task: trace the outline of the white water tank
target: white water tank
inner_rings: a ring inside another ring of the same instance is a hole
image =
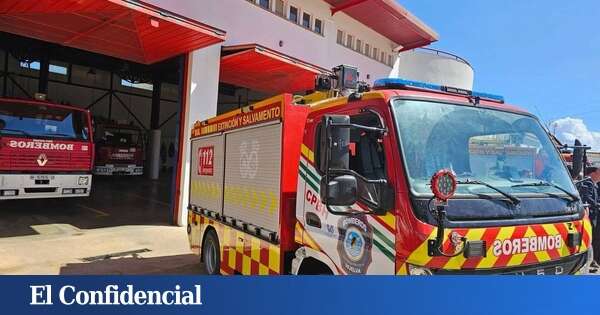
[[[455,55],[437,50],[426,48],[418,48],[420,49],[411,50],[400,53],[398,58],[390,75],[390,78],[400,78],[404,79],[424,82],[470,90],[473,90],[474,71],[471,65],[465,60]]]

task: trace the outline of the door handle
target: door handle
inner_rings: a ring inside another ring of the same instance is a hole
[[[322,227],[321,220],[316,214],[311,212],[307,212],[306,215],[306,223],[307,225],[315,227],[320,228]]]

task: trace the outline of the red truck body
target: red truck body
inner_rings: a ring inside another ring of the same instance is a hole
[[[1,98],[0,103],[0,179],[0,200],[11,199],[54,198],[88,196],[91,188],[91,172],[94,155],[94,145],[92,141],[91,117],[89,111],[75,107],[56,104],[44,101]]]
[[[140,128],[132,125],[114,124],[98,124],[96,127],[96,161],[94,171],[94,175],[127,175],[134,176],[143,175],[144,161],[144,151],[142,137]]]

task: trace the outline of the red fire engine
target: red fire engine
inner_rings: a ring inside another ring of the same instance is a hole
[[[587,210],[581,201],[558,152],[537,119],[525,111],[504,103],[503,97],[400,79],[378,80],[371,92],[361,88],[345,94],[343,87],[355,86],[355,73],[337,73],[344,83],[333,82],[334,92],[295,98],[287,93],[196,124],[192,133],[192,165],[188,233],[192,250],[201,256],[207,273],[257,275],[280,274],[394,274],[426,275],[441,274],[572,274],[586,271],[591,255],[591,228]]]
[[[92,182],[91,170],[93,163],[94,145],[92,140],[91,117],[89,111],[74,107],[61,105],[43,101],[0,98],[0,200],[17,199],[82,197],[89,196]]]
[[[136,126],[129,124],[107,123],[101,123],[96,125],[95,136],[96,134],[96,163],[94,169],[94,175],[127,175],[136,176],[143,175],[144,165],[144,160],[143,139],[141,129]]]

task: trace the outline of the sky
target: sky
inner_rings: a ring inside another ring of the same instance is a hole
[[[561,140],[572,142],[572,138],[585,138],[600,149],[600,0],[576,0],[568,1],[546,0],[504,0],[398,0],[399,3],[436,31],[440,40],[429,47],[453,53],[467,59],[475,71],[474,90],[503,95],[508,103],[525,108],[540,118]]]

